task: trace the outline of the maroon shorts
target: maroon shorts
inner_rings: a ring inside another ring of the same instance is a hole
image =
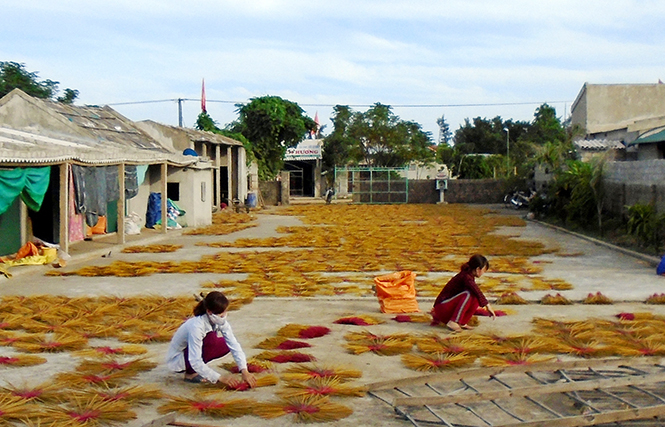
[[[431,313],[433,317],[433,324],[441,323],[446,324],[451,320],[460,325],[466,325],[474,314],[479,305],[478,299],[469,291],[464,291],[434,306]]]
[[[202,358],[204,363],[207,363],[212,360],[222,357],[230,352],[230,351],[223,336],[217,336],[217,332],[211,330],[204,338],[202,344]],[[187,346],[184,350],[185,363],[186,369],[186,374],[193,374],[195,373],[190,364],[188,358],[188,350]]]

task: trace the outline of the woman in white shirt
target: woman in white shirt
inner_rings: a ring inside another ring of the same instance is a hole
[[[245,354],[235,337],[227,318],[228,300],[221,292],[213,291],[197,304],[193,311],[194,316],[183,323],[175,333],[170,343],[167,358],[167,367],[173,371],[185,373],[184,381],[196,383],[205,382],[215,383],[219,381],[233,387],[239,384],[238,379],[230,375],[223,378],[219,373],[206,365],[209,361],[222,357],[230,352],[245,382],[253,388],[256,384],[256,378],[248,371]]]

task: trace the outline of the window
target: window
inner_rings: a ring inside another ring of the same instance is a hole
[[[179,189],[180,183],[175,182],[177,183],[167,183],[167,192],[168,198],[172,200],[173,201],[179,201],[179,193],[180,193]]]

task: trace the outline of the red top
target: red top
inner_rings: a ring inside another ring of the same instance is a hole
[[[454,276],[444,287],[437,297],[434,303],[435,306],[443,301],[453,297],[467,290],[471,292],[471,294],[477,298],[480,307],[484,307],[489,303],[483,293],[475,282],[475,278],[470,272],[462,271]]]

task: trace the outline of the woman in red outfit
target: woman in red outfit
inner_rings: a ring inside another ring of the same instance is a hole
[[[433,317],[433,325],[444,323],[447,327],[456,332],[466,329],[471,329],[468,323],[478,307],[485,307],[494,319],[496,315],[494,311],[481,290],[475,282],[475,278],[479,278],[489,269],[489,262],[484,256],[478,254],[471,256],[468,262],[462,265],[460,273],[454,276],[444,287],[436,299],[431,313]]]

